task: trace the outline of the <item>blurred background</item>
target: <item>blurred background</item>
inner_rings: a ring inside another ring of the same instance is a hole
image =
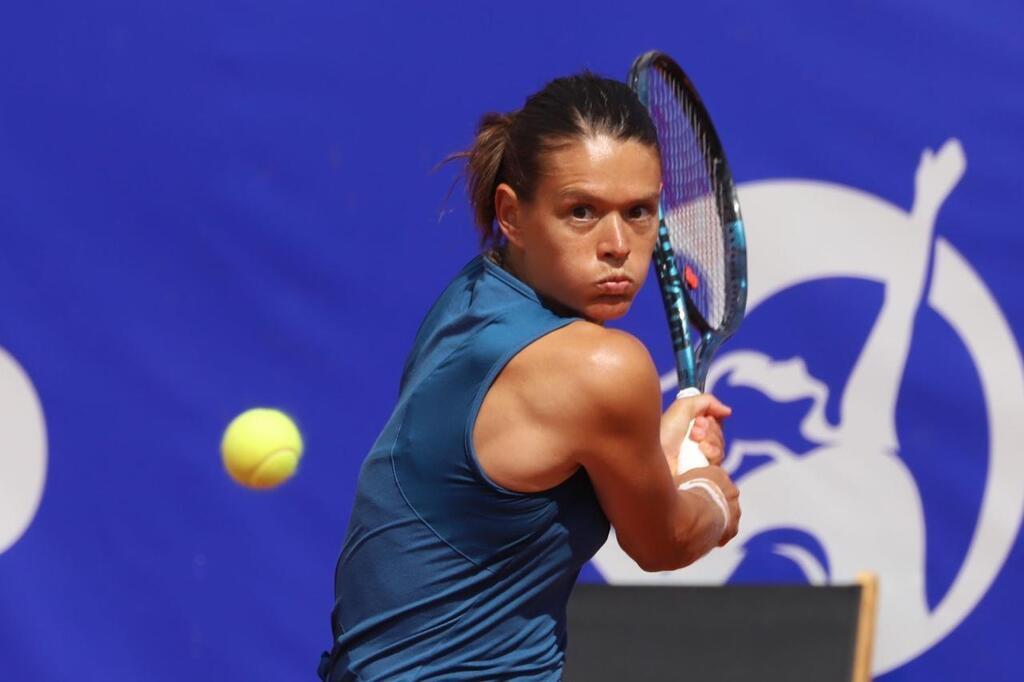
[[[0,8],[0,678],[7,680],[313,680],[320,652],[330,645],[333,567],[347,524],[358,467],[394,405],[402,364],[420,320],[444,285],[476,251],[477,241],[455,166],[435,168],[448,153],[467,147],[481,113],[514,109],[551,78],[587,69],[622,79],[636,55],[653,47],[672,54],[690,74],[714,117],[740,187],[750,244],[751,301],[745,326],[718,358],[713,390],[734,406],[728,463],[745,494],[744,534],[697,566],[659,579],[672,583],[843,583],[861,569],[879,572],[881,591],[875,670],[881,680],[1020,679],[1024,554],[1018,533],[1024,505],[1024,384],[1019,343],[1024,323],[1018,261],[1024,253],[1019,155],[1024,145],[1024,10],[1019,3],[951,1],[625,3],[147,2],[39,0]],[[218,449],[222,432],[234,415],[254,406],[276,407],[295,417],[308,448],[295,478],[269,493],[242,489],[224,474]],[[673,368],[656,288],[649,283],[623,326],[644,339],[664,373]],[[581,579],[625,583],[648,581],[607,546]]]

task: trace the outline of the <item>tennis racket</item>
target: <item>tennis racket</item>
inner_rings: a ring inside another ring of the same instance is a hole
[[[701,394],[710,362],[721,344],[735,331],[744,316],[747,293],[746,243],[738,198],[724,151],[701,99],[684,71],[667,55],[654,51],[638,56],[630,70],[629,83],[647,109],[656,127],[661,155],[663,187],[659,207],[659,232],[654,261],[670,330],[680,389],[677,399]],[[691,421],[677,460],[677,473],[709,464],[696,443],[689,438]]]

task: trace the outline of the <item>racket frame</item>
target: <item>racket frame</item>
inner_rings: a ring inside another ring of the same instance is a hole
[[[719,138],[704,104],[688,76],[669,56],[657,51],[651,51],[637,57],[630,70],[628,83],[644,105],[648,107],[648,76],[652,67],[661,70],[683,90],[691,102],[696,116],[700,118],[710,154],[705,160],[708,173],[717,189],[715,199],[721,221],[727,256],[726,266],[728,287],[725,305],[726,315],[717,330],[709,324],[688,295],[677,265],[677,261],[665,220],[663,203],[659,199],[659,231],[654,256],[654,263],[668,322],[680,389],[693,387],[703,391],[710,362],[720,345],[734,333],[744,317],[747,295],[746,245],[744,227],[737,194],[731,171]],[[694,333],[699,334],[700,342],[696,349],[691,340]]]

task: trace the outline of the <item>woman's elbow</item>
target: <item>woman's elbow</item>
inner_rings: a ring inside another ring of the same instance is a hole
[[[702,556],[694,552],[691,548],[685,545],[680,545],[660,547],[653,551],[644,551],[623,547],[626,552],[637,564],[643,571],[651,573],[677,570],[691,564]]]
[[[688,566],[696,561],[700,556],[689,552],[678,552],[670,556],[658,557],[654,559],[648,559],[644,561],[637,561],[640,568],[646,572],[660,572],[677,570]]]

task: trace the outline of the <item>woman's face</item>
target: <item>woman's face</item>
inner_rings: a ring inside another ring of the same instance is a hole
[[[646,277],[658,232],[657,208],[661,181],[660,163],[656,150],[636,141],[622,141],[603,135],[576,140],[545,154],[541,161],[542,172],[531,201],[521,201],[509,186],[500,184],[495,197],[498,222],[509,242],[508,261],[515,274],[533,287],[544,298],[599,324],[625,315]]]

